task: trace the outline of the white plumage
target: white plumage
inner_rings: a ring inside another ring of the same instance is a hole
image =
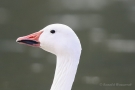
[[[50,52],[56,55],[57,57],[57,63],[54,78],[52,85],[50,90],[71,90],[73,84],[77,69],[78,66],[81,53],[81,45],[79,40],[77,36],[71,28],[66,25],[62,24],[52,24],[47,26],[41,30],[33,34],[27,35],[28,36],[19,37],[17,40],[17,42],[24,44],[26,44],[30,46],[34,46],[39,47],[46,51]]]

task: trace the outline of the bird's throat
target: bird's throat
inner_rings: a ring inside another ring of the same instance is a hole
[[[79,58],[75,58],[63,57],[57,57],[57,63],[55,73],[53,82],[52,86],[50,90],[71,90],[73,82],[74,82],[75,77],[79,61]]]

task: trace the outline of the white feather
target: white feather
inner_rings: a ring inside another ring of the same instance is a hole
[[[41,48],[56,55],[57,57],[57,63],[54,78],[52,86],[50,90],[71,90],[73,84],[77,69],[78,66],[81,53],[81,45],[79,40],[77,36],[71,28],[65,25],[61,24],[51,24],[43,29],[43,32],[39,38]],[[55,32],[54,34],[50,33],[50,30],[55,30]]]

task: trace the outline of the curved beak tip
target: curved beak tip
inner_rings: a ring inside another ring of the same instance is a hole
[[[21,44],[26,44],[26,45],[39,47],[40,45],[39,38],[42,32],[40,31],[29,35],[28,35],[21,37],[17,38],[16,42],[20,43]]]

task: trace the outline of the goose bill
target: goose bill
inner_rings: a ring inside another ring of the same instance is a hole
[[[38,31],[40,32],[36,32],[25,36],[20,37],[15,41],[21,44],[29,45],[30,46],[39,47],[40,45],[39,38],[43,31]]]

